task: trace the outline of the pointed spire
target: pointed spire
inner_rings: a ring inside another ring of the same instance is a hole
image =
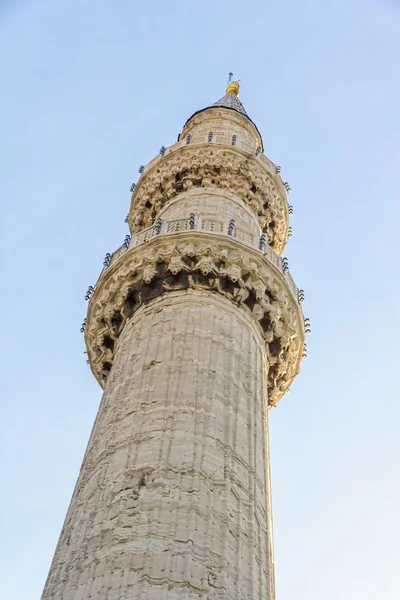
[[[213,106],[218,107],[222,107],[232,109],[248,117],[248,115],[243,105],[237,96],[234,92],[229,92],[215,103],[214,102]]]
[[[226,94],[212,105],[197,111],[185,122],[185,127],[193,117],[207,110],[214,108],[224,108],[235,111],[245,116],[255,127],[260,137],[261,143],[261,149],[263,150],[262,138],[255,124],[249,116],[238,97],[240,89],[240,80],[232,81],[233,74],[229,72],[229,77],[227,85]],[[181,139],[179,135],[178,140]]]

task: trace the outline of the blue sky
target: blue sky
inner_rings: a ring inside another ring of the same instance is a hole
[[[96,279],[106,252],[111,252],[124,240],[131,182],[138,180],[138,167],[151,159],[162,145],[172,145],[188,116],[222,97],[229,70],[242,79],[241,101],[263,135],[266,155],[282,167],[282,177],[291,183],[292,225],[294,233],[285,252],[297,284],[306,290],[305,314],[311,318],[312,334],[308,339],[308,358],[290,392],[270,414],[277,593],[277,600],[398,600],[400,595],[399,432],[400,409],[397,376],[399,369],[399,210],[400,2],[393,0],[316,0],[268,2],[264,0],[142,1],[67,0],[3,1],[0,7],[0,60],[2,87],[0,102],[1,271],[2,394],[0,421],[2,492],[0,499],[0,597],[5,600],[37,600],[40,596],[102,392],[86,364],[80,326],[86,312],[85,291]]]

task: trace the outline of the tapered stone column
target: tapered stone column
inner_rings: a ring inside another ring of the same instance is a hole
[[[278,169],[261,153],[262,139],[232,91],[215,106],[195,114],[186,124],[180,141],[148,164],[133,192],[129,221],[131,234],[113,255],[108,255],[96,287],[88,290],[89,306],[85,334],[89,363],[104,393],[44,591],[42,600],[271,600],[275,599],[267,410],[286,392],[298,371],[303,354],[304,324],[296,287],[280,254],[285,244],[288,230],[288,205]]]
[[[54,561],[45,598],[68,598],[82,600],[90,597],[155,599],[240,598],[268,598],[270,589],[272,566],[270,518],[266,505],[268,459],[266,433],[267,403],[265,344],[250,315],[237,310],[230,302],[212,294],[190,290],[185,293],[171,294],[138,311],[126,327],[118,343],[113,370],[106,383],[104,395]]]

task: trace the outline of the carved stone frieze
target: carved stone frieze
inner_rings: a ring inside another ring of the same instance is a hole
[[[269,365],[269,404],[274,405],[288,388],[299,369],[304,341],[304,325],[301,309],[290,291],[285,276],[257,252],[251,249],[238,248],[234,241],[220,241],[210,234],[194,234],[194,241],[184,241],[178,236],[154,239],[145,246],[129,250],[119,262],[109,268],[97,286],[90,302],[85,333],[88,357],[93,371],[100,384],[103,385],[113,365],[115,348],[125,324],[140,307],[155,298],[170,291],[200,290],[206,293],[218,293],[252,314],[260,329],[265,340]]]
[[[143,174],[133,194],[129,216],[129,225],[132,233],[150,226],[156,219],[161,209],[178,194],[196,187],[227,189],[239,196],[256,215],[268,242],[278,253],[282,252],[286,244],[288,227],[288,207],[286,198],[279,188],[275,179],[259,161],[237,148],[226,146],[216,146],[210,149],[209,145],[189,146],[169,154]]]

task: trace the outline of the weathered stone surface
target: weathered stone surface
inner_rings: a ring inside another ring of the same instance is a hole
[[[242,201],[240,197],[227,190],[209,189],[197,189],[195,188],[178,196],[161,210],[157,217],[167,220],[181,219],[187,217],[191,214],[201,215],[211,219],[219,219],[223,221],[228,221],[234,218],[236,227],[248,232],[258,239],[260,234],[260,227],[255,213]]]
[[[250,314],[241,312],[229,301],[211,293],[191,290],[169,294],[140,309],[128,323],[118,343],[115,363],[106,384],[103,398],[55,556],[43,599],[69,600],[104,599],[188,599],[261,600],[271,597],[273,562],[270,506],[264,493],[268,489],[267,390],[266,384],[267,364],[263,339]]]

